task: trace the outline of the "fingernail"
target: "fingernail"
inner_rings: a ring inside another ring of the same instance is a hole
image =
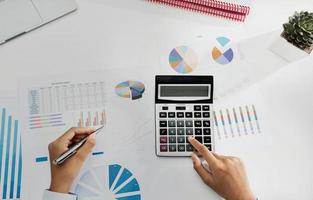
[[[188,140],[190,141],[194,139],[193,138],[192,136],[188,136]]]

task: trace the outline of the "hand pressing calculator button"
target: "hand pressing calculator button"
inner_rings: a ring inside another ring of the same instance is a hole
[[[190,156],[194,150],[192,146],[188,141],[188,136],[192,136],[201,143],[205,145],[210,151],[214,149],[214,138],[212,132],[212,120],[211,116],[213,101],[213,76],[156,76],[155,112],[156,128],[156,154],[159,156]]]

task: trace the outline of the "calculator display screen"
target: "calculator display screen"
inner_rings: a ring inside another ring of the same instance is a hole
[[[210,88],[208,85],[196,86],[189,85],[187,86],[182,85],[180,86],[177,85],[173,86],[168,85],[164,86],[160,86],[160,97],[209,97],[210,95]]]

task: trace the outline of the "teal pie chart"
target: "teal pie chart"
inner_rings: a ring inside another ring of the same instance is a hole
[[[106,165],[94,167],[86,171],[80,178],[77,183],[75,187],[75,193],[82,198],[93,200],[141,200],[141,195],[140,186],[137,180],[134,176],[132,172],[128,169],[118,164],[115,164],[107,166]]]
[[[231,48],[227,48],[227,47],[230,42],[230,41],[228,38],[224,37],[220,37],[216,39],[219,45],[214,47],[212,51],[212,57],[214,60],[216,62],[222,65],[224,65],[228,64],[233,61],[234,55],[233,49]],[[225,49],[226,47],[226,50],[221,50],[224,49]]]

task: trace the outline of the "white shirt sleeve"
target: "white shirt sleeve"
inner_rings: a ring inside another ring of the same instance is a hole
[[[72,194],[59,193],[53,192],[46,190],[45,189],[43,196],[43,200],[77,200],[77,196]]]

